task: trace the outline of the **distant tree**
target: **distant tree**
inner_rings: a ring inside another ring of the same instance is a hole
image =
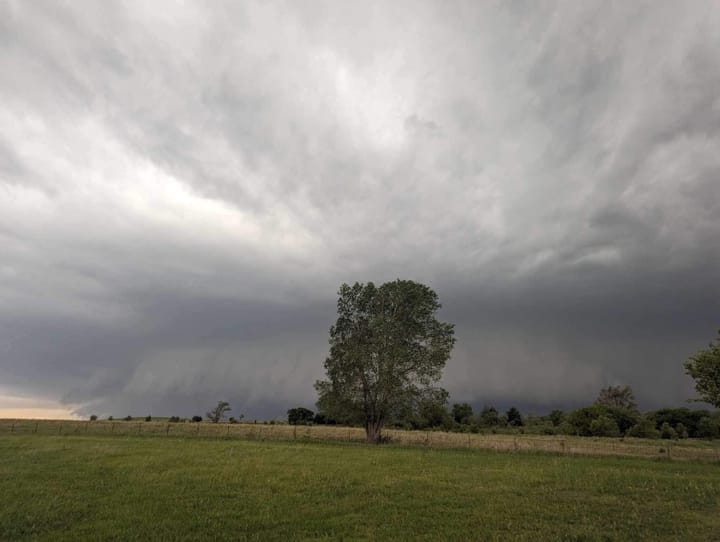
[[[616,437],[620,435],[620,430],[615,420],[609,416],[603,414],[591,421],[589,429],[592,436],[609,437]]]
[[[719,329],[717,343],[710,343],[707,349],[699,351],[688,359],[684,365],[687,374],[691,376],[695,381],[695,387],[699,397],[695,400],[709,403],[720,409],[720,331]]]
[[[565,419],[565,414],[562,410],[556,409],[551,412],[548,416],[554,427],[556,427],[563,423]]]
[[[150,415],[149,415],[145,417],[145,421],[148,422],[150,422],[152,420],[152,416]]]
[[[507,423],[511,426],[523,426],[523,420],[521,415],[519,411],[516,407],[511,407],[506,413]]]
[[[467,403],[453,404],[451,414],[453,418],[457,423],[465,425],[470,423],[470,421],[473,415],[473,410],[471,405]]]
[[[172,423],[176,423],[180,422],[180,418],[177,416],[171,416],[168,420],[168,422]]]
[[[483,426],[488,427],[492,427],[497,426],[501,424],[501,419],[498,411],[492,406],[484,406],[479,416],[479,423]]]
[[[93,415],[90,416],[90,421],[96,421],[98,418],[98,416],[93,414]]]
[[[705,438],[711,439],[720,438],[720,418],[713,416],[705,416],[698,421],[698,437]]]
[[[660,428],[660,432],[661,438],[666,439],[677,439],[678,437],[677,433],[673,427],[665,421]]]
[[[114,419],[112,415],[108,416],[108,421],[113,421]]]
[[[631,410],[636,410],[637,406],[631,386],[609,386],[600,390],[596,403],[604,406],[618,408],[623,408]]]
[[[410,413],[402,418],[410,420],[410,426],[415,429],[435,428],[450,429],[453,421],[447,409],[447,404],[448,394],[446,390],[439,388],[425,392],[417,401],[410,410]]]
[[[436,293],[427,286],[408,280],[396,280],[377,287],[371,282],[351,286],[344,284],[340,287],[337,307],[338,319],[330,330],[330,354],[324,363],[327,380],[317,382],[315,386],[318,393],[318,409],[340,421],[351,423],[361,423],[365,429],[367,442],[381,442],[381,432],[384,425],[400,419],[408,419],[409,413],[419,405],[423,397],[434,390],[455,343],[453,325],[439,321],[435,316],[441,306]]]
[[[206,417],[213,423],[217,423],[225,417],[226,413],[230,411],[231,409],[228,402],[224,401],[218,401],[217,406],[213,408],[213,409],[206,413]]]
[[[288,419],[288,423],[292,425],[307,425],[313,422],[315,416],[313,411],[303,407],[298,407],[287,410]]]
[[[194,415],[191,419],[192,422],[202,422],[202,417],[198,415]]]
[[[133,417],[129,415],[124,418],[124,421],[132,421],[133,419]]]
[[[679,439],[685,439],[689,438],[689,434],[686,427],[682,423],[678,423],[675,427],[675,430]]]
[[[641,418],[628,432],[628,436],[639,438],[649,438],[656,439],[660,437],[660,433],[656,428],[654,420],[650,417],[645,416]]]
[[[323,412],[317,412],[313,419],[313,423],[316,425],[335,425],[336,421],[329,417]]]
[[[688,432],[689,437],[694,438],[699,437],[698,424],[703,417],[710,417],[709,411],[704,409],[691,409],[683,407],[681,408],[667,408],[656,411],[652,413],[655,421],[656,427],[660,427],[663,423],[667,422],[674,427],[681,423]]]

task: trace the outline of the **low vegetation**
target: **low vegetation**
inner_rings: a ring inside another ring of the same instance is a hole
[[[487,450],[445,450],[394,446],[370,447],[360,443],[285,442],[211,439],[18,435],[0,437],[0,539],[71,541],[86,539],[145,540],[293,540],[304,539],[465,540],[469,539],[556,540],[713,540],[720,531],[720,471],[715,465],[607,457],[565,456],[535,453],[499,453]],[[197,424],[220,430],[219,424]]]

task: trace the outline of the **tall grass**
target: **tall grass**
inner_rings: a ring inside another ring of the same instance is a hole
[[[577,455],[605,455],[720,462],[720,441],[686,440],[678,441],[625,438],[607,438],[552,436],[477,434],[427,431],[384,430],[384,434],[388,436],[392,444],[438,448],[463,448],[514,451],[538,451]],[[361,442],[366,438],[363,429],[354,427],[326,426],[299,426],[244,423],[235,424],[191,423],[187,422],[173,423],[162,421],[96,421],[0,420],[0,435],[131,436],[156,437],[211,438],[290,441],[295,440],[311,440]]]

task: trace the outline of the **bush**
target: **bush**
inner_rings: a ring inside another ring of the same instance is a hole
[[[660,428],[660,432],[661,438],[666,439],[677,439],[678,437],[677,433],[668,422],[664,422]]]
[[[654,421],[647,417],[642,419],[628,431],[628,435],[637,438],[649,438],[656,439],[660,437],[660,432],[656,429]]]
[[[682,423],[678,423],[675,427],[675,430],[678,436],[678,438],[682,439],[686,439],[690,436],[686,428]]]
[[[228,421],[229,421],[230,424],[234,424],[238,423],[237,419],[234,417],[230,417]]]
[[[616,421],[609,416],[605,415],[601,415],[592,421],[591,422],[589,428],[591,435],[601,437],[616,437],[620,435],[620,430]]]
[[[697,426],[698,436],[702,438],[712,439],[720,437],[720,419],[716,417],[705,416],[700,419]]]
[[[133,417],[129,415],[122,419],[125,421],[132,421],[133,419]]]
[[[110,416],[108,416],[108,421],[113,421],[114,419],[112,415]]]
[[[658,410],[653,413],[654,419],[657,427],[659,427],[665,422],[674,427],[681,423],[687,431],[689,437],[693,438],[700,437],[698,429],[698,424],[703,417],[710,417],[710,413],[706,410],[693,410],[684,407],[682,408],[669,408]]]
[[[152,416],[150,415],[149,415],[145,417],[145,421],[148,422],[150,422],[152,420]]]
[[[176,423],[180,422],[180,418],[177,416],[172,416],[167,420],[172,423]]]
[[[98,418],[98,416],[96,415],[91,415],[90,417],[90,421],[96,421]]]
[[[194,415],[191,419],[192,422],[196,422],[197,423],[202,422],[202,417],[198,415]]]

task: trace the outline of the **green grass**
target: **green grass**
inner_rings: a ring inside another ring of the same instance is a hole
[[[374,540],[720,540],[720,465],[615,457],[567,456],[528,452],[503,452],[388,446],[374,447],[351,443],[293,442],[176,438],[16,435],[0,437],[0,540]]]

